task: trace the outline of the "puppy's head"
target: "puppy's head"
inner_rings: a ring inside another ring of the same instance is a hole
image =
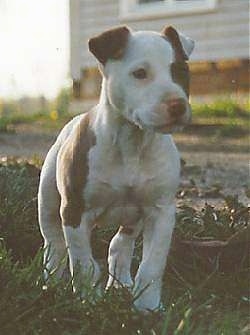
[[[89,48],[99,62],[104,78],[105,91],[107,96],[108,101],[117,112],[122,113],[125,118],[139,126],[140,128],[151,129],[157,132],[166,133],[172,132],[188,123],[191,117],[191,111],[189,103],[189,72],[187,61],[194,47],[194,42],[189,38],[179,33],[172,27],[167,27],[160,33],[145,31],[133,32],[124,26],[107,31],[89,40]]]

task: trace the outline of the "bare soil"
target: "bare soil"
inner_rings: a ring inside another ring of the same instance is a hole
[[[45,134],[37,131],[37,133],[33,132],[28,132],[6,133],[0,133],[0,158],[8,156],[22,157],[31,158],[35,156],[38,156],[42,158],[45,158],[47,152],[54,141],[56,137],[56,134]]]

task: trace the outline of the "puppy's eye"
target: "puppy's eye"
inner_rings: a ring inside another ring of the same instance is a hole
[[[138,69],[132,72],[132,75],[137,79],[142,80],[147,78],[147,73],[145,69],[141,68],[139,69]]]

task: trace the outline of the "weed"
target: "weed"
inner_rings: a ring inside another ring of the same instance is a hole
[[[182,252],[174,250],[169,254],[167,270],[164,275],[163,288],[163,306],[161,311],[142,314],[133,307],[133,299],[128,289],[124,287],[118,289],[112,288],[101,295],[94,287],[86,283],[86,299],[80,300],[72,291],[71,280],[58,282],[51,279],[49,286],[43,279],[41,240],[38,229],[36,199],[39,169],[33,165],[23,161],[19,163],[13,160],[0,166],[0,221],[1,229],[0,252],[0,316],[1,332],[6,335],[28,335],[38,334],[49,335],[57,333],[64,335],[108,335],[112,334],[131,335],[202,335],[239,334],[242,329],[246,329],[249,302],[248,293],[249,284],[248,280],[249,268],[239,261],[236,268],[228,272],[221,271],[216,261],[210,267],[204,266],[204,257],[191,250]],[[207,237],[226,240],[246,226],[248,219],[247,209],[236,198],[228,197],[225,201],[225,207],[218,210],[206,204],[202,212],[189,207],[183,208],[178,216],[178,223],[174,234],[179,238],[192,239]],[[99,258],[106,258],[108,242],[115,231],[116,227],[111,226],[95,230],[94,236],[99,238],[92,244]],[[134,258],[136,265],[141,251],[141,242],[139,239]],[[103,278],[107,278],[107,272],[104,268]]]

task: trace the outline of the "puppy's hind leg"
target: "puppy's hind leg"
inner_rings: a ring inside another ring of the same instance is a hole
[[[48,155],[45,161],[41,174],[38,196],[38,213],[40,229],[44,240],[44,270],[45,280],[48,280],[51,274],[55,273],[56,278],[62,278],[66,265],[66,246],[63,233],[59,211],[60,205],[60,198],[56,184],[56,161],[52,151]]]

